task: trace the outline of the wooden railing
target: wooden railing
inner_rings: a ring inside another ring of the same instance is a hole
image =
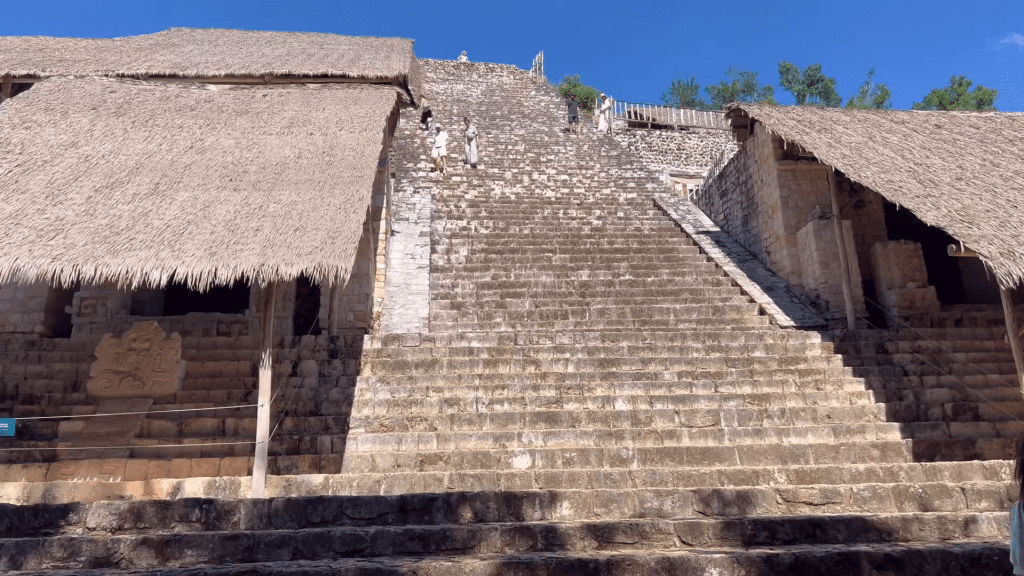
[[[652,128],[669,126],[676,127],[693,127],[726,130],[730,129],[722,111],[712,110],[702,110],[678,108],[649,104],[615,101],[613,110],[615,118]]]

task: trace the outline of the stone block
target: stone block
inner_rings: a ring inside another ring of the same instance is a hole
[[[252,458],[240,457],[228,457],[221,460],[218,472],[218,476],[251,476],[252,472]]]

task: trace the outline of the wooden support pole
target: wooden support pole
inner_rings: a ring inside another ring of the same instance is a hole
[[[1018,384],[1024,394],[1024,351],[1021,344],[1020,331],[1018,326],[1012,299],[1009,291],[1000,286],[999,290],[1003,307],[1005,320],[1007,328],[1007,336],[1010,344],[1013,357],[1016,366],[1018,378]]]
[[[8,99],[12,97],[12,93],[13,89],[12,84],[12,77],[9,75],[3,75],[0,79],[0,102]]]
[[[264,296],[261,320],[261,357],[258,382],[258,403],[256,441],[252,481],[252,498],[264,498],[268,463],[272,385],[273,327],[277,284],[272,282],[263,289]]]
[[[338,301],[339,285],[337,282],[333,282],[330,287],[329,296],[328,319],[328,334],[331,336],[337,336],[338,332]]]
[[[853,331],[856,327],[856,315],[852,297],[851,277],[845,240],[840,213],[840,205],[836,183],[834,169],[828,168],[827,173],[832,209],[832,217],[839,255],[841,274],[842,287],[847,318],[848,329]]]

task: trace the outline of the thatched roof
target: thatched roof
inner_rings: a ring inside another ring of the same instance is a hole
[[[319,33],[174,28],[153,34],[110,39],[39,37],[0,37],[0,75],[8,74],[14,77],[45,77],[58,75],[147,76],[196,78],[285,76],[334,78],[357,78],[371,81],[396,82],[409,90],[416,100],[421,86],[412,40],[397,38],[353,37]]]
[[[751,117],[788,142],[798,144],[820,160],[910,211],[928,224],[942,229],[975,251],[995,273],[1002,287],[1010,288],[1024,281],[1024,115],[992,112],[942,112],[838,109],[807,106],[778,106],[740,103],[728,106],[728,115],[735,124],[748,122],[740,118]]]
[[[365,219],[388,118],[398,103],[397,88],[381,86],[339,85],[210,88],[109,79],[52,78],[0,106],[0,281],[113,282],[123,286],[161,285],[173,278],[196,288],[243,279],[260,283],[293,279],[302,273],[323,283],[345,278],[352,266]]]

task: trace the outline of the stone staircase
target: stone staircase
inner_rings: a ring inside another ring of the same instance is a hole
[[[460,145],[450,145],[449,172],[443,179],[431,172],[426,138],[411,110],[403,115],[396,146],[398,179],[416,180],[407,193],[432,196],[429,332],[376,334],[374,346],[363,349],[339,473],[270,478],[272,500],[192,499],[33,505],[0,510],[0,569],[56,573],[239,574],[537,575],[1008,574],[1006,511],[1011,504],[1011,419],[992,421],[980,402],[969,420],[942,376],[891,363],[926,344],[905,334],[890,351],[879,333],[826,334],[778,328],[649,198],[664,186],[609,136],[566,134],[561,103],[522,71],[509,66],[423,61],[435,114],[458,143],[461,116],[472,115],[481,133],[479,170],[461,166]],[[970,357],[973,365],[1006,368],[995,330],[986,328],[992,357]],[[990,397],[1020,414],[1021,399],[1001,392]],[[960,328],[943,335],[950,343],[983,339]],[[174,497],[191,495],[183,483]]]
[[[96,343],[92,340],[12,339],[4,340],[2,381],[4,386],[0,412],[18,418],[17,437],[3,440],[0,453],[0,482],[9,496],[14,484],[30,482],[72,482],[67,498],[80,499],[82,494],[74,495],[86,480],[115,484],[169,478],[212,477],[243,477],[251,475],[255,424],[258,355],[251,336],[184,338],[182,356],[186,363],[185,377],[178,393],[155,400],[124,449],[78,450],[77,433],[98,408],[85,389]],[[276,474],[339,473],[363,335],[351,333],[332,343],[325,337],[319,337],[319,375],[311,380],[295,374],[300,339],[276,352],[275,365],[279,398],[274,402],[276,430],[270,452],[269,468]],[[117,493],[116,485],[99,493]],[[110,442],[93,442],[108,447]]]

